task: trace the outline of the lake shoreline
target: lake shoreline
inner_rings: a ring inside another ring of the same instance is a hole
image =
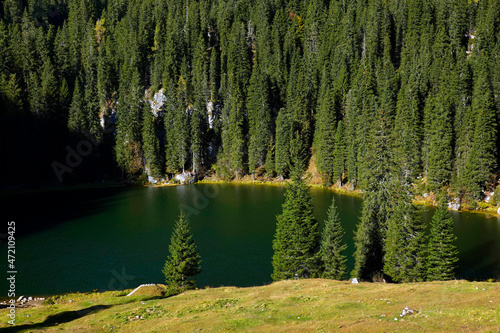
[[[156,187],[154,188],[177,186],[187,184],[173,183],[167,182],[159,184],[155,184],[147,182],[143,183],[139,183],[136,181],[123,181],[113,180],[115,181],[98,182],[86,184],[46,186],[38,188],[16,188],[11,190],[7,189],[0,190],[0,196],[51,192],[73,190],[101,189],[108,188],[141,186],[146,187]],[[210,176],[197,181],[193,184],[224,184],[247,185],[259,185],[283,187],[291,180],[287,180],[250,179],[251,175],[247,175],[239,179],[226,180],[218,178],[214,176]],[[312,189],[319,189],[328,190],[338,194],[361,198],[363,197],[363,192],[358,189],[353,190],[345,187],[339,187],[335,185],[325,186],[319,183],[315,180],[307,182]],[[488,207],[484,209],[469,209],[461,207],[459,210],[449,209],[451,211],[472,213],[490,216],[491,217],[500,217],[497,211],[497,207],[488,204]],[[430,195],[426,198],[420,194],[415,196],[413,203],[420,206],[429,206],[436,207],[437,203],[433,202]],[[476,201],[477,205],[485,201]],[[456,197],[451,198],[456,200]]]
[[[198,184],[226,184],[249,185],[255,185],[278,186],[285,187],[289,180],[276,181],[270,180],[253,180],[243,179],[221,180],[213,177],[209,179],[203,179],[195,183]],[[312,182],[308,182],[308,185],[313,189],[322,189],[331,191],[338,194],[361,198],[363,197],[363,192],[359,190],[352,190],[334,185],[326,186]],[[472,213],[491,216],[492,217],[498,217],[500,216],[497,212],[497,208],[491,207],[483,210],[474,210],[462,208],[458,210],[448,209],[451,211]],[[414,204],[420,206],[428,206],[437,207],[437,204],[425,198],[421,195],[416,195],[416,197],[413,201]],[[154,186],[156,187],[160,187],[165,185]],[[176,186],[181,184],[172,184]]]

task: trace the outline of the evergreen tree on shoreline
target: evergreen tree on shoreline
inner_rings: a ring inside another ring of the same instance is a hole
[[[426,258],[425,227],[418,213],[416,208],[411,201],[411,197],[407,188],[399,182],[396,182],[395,190],[398,192],[393,194],[394,201],[388,214],[387,227],[387,234],[384,240],[384,274],[390,277],[393,282],[404,282],[425,281],[426,275]]]
[[[334,183],[338,178],[340,181],[340,186],[344,185],[343,184],[343,175],[345,171],[346,167],[346,149],[345,138],[344,134],[345,132],[342,119],[338,123],[336,132],[335,137],[334,151],[333,174],[333,179]]]
[[[317,158],[317,164],[318,172],[322,174],[324,184],[329,185],[333,182],[336,175],[332,169],[332,165],[334,165],[336,155],[334,154],[336,134],[334,133],[337,126],[336,119],[336,114],[334,109],[335,101],[329,83],[330,79],[326,73],[326,69],[324,69],[323,74],[321,91],[320,95],[321,99],[316,117],[317,124],[315,132],[314,145]]]
[[[381,278],[383,273],[384,259],[384,240],[386,236],[388,215],[393,200],[391,191],[394,187],[393,180],[394,165],[390,149],[391,145],[391,138],[389,131],[390,116],[384,109],[380,108],[376,110],[376,119],[372,125],[369,145],[366,149],[365,163],[367,192],[365,194],[362,206],[362,214],[354,238],[356,248],[354,253],[355,265],[353,276],[366,281]]]
[[[324,267],[322,275],[323,278],[341,280],[345,279],[346,271],[346,258],[343,252],[348,246],[343,241],[343,237],[345,233],[340,222],[334,197],[333,196],[331,205],[328,211],[328,216],[322,233],[321,248],[321,254]]]
[[[249,173],[255,174],[258,168],[264,166],[268,148],[268,144],[271,138],[271,116],[269,98],[268,78],[262,72],[258,63],[255,63],[248,90],[247,104],[249,129],[248,156],[248,168]]]
[[[148,103],[146,103],[143,108],[143,112],[142,137],[144,153],[145,164],[145,168],[149,171],[148,175],[155,177],[161,177],[162,173],[160,158],[161,155],[159,154],[160,148],[159,140],[156,133],[156,121],[154,116]]]
[[[201,271],[200,267],[201,259],[200,255],[190,233],[189,224],[182,211],[179,213],[179,218],[176,223],[171,238],[171,242],[169,246],[169,256],[165,264],[163,271],[166,281],[167,286],[174,291],[182,291],[188,289],[192,289],[197,285],[193,277],[199,274]]]
[[[453,233],[453,226],[454,222],[447,209],[445,200],[442,199],[432,218],[428,248],[429,249],[428,262],[427,278],[429,281],[438,280],[449,280],[455,278],[455,272],[457,267],[456,263],[458,262],[458,252],[455,245],[453,244],[457,237]]]
[[[352,275],[362,280],[369,281],[381,275],[383,267],[383,223],[386,217],[385,213],[381,212],[381,205],[376,192],[367,192],[364,197],[362,207],[362,214],[355,234],[354,241],[356,249],[354,253],[355,266]]]
[[[285,200],[282,213],[277,218],[276,232],[273,242],[273,246],[274,254],[272,260],[273,268],[272,279],[276,281],[288,279],[313,278],[319,276],[319,237],[318,224],[313,214],[312,197],[311,199],[309,188],[306,183],[302,178],[302,171],[299,163],[296,163],[292,171],[292,182],[288,184],[285,190]]]
[[[490,86],[488,78],[488,69],[485,64],[481,64],[475,83],[472,98],[472,114],[474,125],[472,140],[471,150],[465,165],[465,186],[470,193],[476,198],[480,198],[482,194],[481,192],[484,188],[491,175],[491,172],[497,168],[497,119],[493,95]]]

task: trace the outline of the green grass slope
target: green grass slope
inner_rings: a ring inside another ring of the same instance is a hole
[[[346,281],[312,279],[279,282],[264,286],[246,288],[224,287],[189,291],[172,297],[163,297],[156,295],[124,296],[126,292],[113,292],[64,295],[54,298],[54,304],[16,310],[16,327],[7,324],[7,309],[0,309],[1,324],[0,331],[25,332],[192,332],[200,331],[209,332],[245,331],[250,332],[456,332],[500,332],[500,283],[458,281],[400,284],[365,283],[351,284]],[[399,317],[405,305],[416,310],[412,316]]]

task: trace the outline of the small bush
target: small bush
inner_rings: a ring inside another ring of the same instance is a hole
[[[41,305],[54,305],[55,303],[54,299],[52,298],[54,297],[49,297],[41,303],[43,304]]]
[[[482,201],[483,202],[479,202],[477,209],[484,210],[489,208],[491,206],[487,203]]]
[[[496,205],[500,203],[500,187],[497,187],[492,197],[491,202],[494,205]]]

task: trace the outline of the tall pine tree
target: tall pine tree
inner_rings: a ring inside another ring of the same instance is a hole
[[[148,175],[155,177],[161,177],[162,173],[161,162],[160,146],[159,139],[157,135],[156,127],[157,118],[154,116],[149,104],[145,103],[143,110],[142,138],[144,153],[145,165],[145,169]]]
[[[426,267],[425,227],[416,209],[411,201],[410,189],[410,185],[404,185],[400,182],[396,182],[392,190],[393,194],[393,200],[388,214],[387,229],[387,233],[384,242],[384,274],[388,275],[393,282],[403,282],[424,281],[426,276]]]
[[[253,70],[248,91],[247,107],[248,111],[249,136],[248,151],[248,160],[249,172],[253,174],[260,167],[264,166],[265,161],[268,148],[268,144],[271,138],[271,113],[269,97],[269,86],[267,76],[260,70],[260,65],[256,63]]]
[[[292,175],[292,182],[288,184],[285,190],[285,201],[282,206],[283,209],[281,214],[277,216],[276,232],[273,242],[273,246],[274,254],[272,259],[273,269],[272,277],[274,281],[289,279],[311,278],[319,276],[319,235],[318,224],[314,216],[313,211],[312,200],[309,188],[302,177],[302,167],[301,163],[296,163]]]
[[[383,272],[384,254],[384,243],[387,227],[387,220],[392,198],[391,190],[393,181],[392,174],[394,170],[393,159],[390,152],[391,140],[388,127],[390,115],[381,107],[376,113],[376,118],[371,127],[370,144],[367,148],[365,160],[366,170],[365,176],[366,190],[363,202],[362,213],[355,235],[355,267],[352,275],[363,280],[369,280],[381,278]]]
[[[474,89],[472,98],[472,110],[473,120],[475,124],[473,140],[471,150],[466,165],[465,185],[469,192],[476,198],[481,197],[481,192],[485,187],[486,183],[490,178],[492,172],[497,166],[497,162],[496,158],[497,154],[497,135],[496,112],[492,93],[488,78],[486,66],[487,65],[483,64],[475,81]]]
[[[458,252],[454,243],[456,238],[453,232],[453,228],[454,222],[447,209],[445,200],[442,200],[439,206],[434,213],[431,222],[429,241],[428,246],[429,254],[427,259],[428,261],[427,279],[431,281],[436,280],[449,280],[455,278],[455,274],[458,260]]]
[[[175,292],[179,292],[188,289],[193,289],[196,285],[194,277],[201,272],[200,266],[201,258],[190,232],[188,221],[181,210],[178,220],[177,220],[171,237],[171,241],[169,247],[169,255],[165,263],[163,271],[168,288]]]
[[[278,175],[285,176],[288,174],[290,163],[290,142],[292,138],[292,116],[290,112],[287,108],[283,108],[279,111],[276,123],[276,135],[275,158],[275,170]]]
[[[321,256],[323,264],[323,270],[322,277],[332,279],[341,280],[345,279],[346,271],[346,258],[343,252],[347,247],[343,240],[344,233],[345,233],[340,221],[335,201],[335,198],[332,198],[332,203],[328,211],[328,216],[322,233],[321,246]]]
[[[123,73],[120,79],[120,96],[117,113],[118,120],[116,134],[116,141],[115,150],[117,162],[123,171],[130,175],[136,175],[142,168],[141,133],[141,122],[143,90],[140,84],[139,74],[136,68],[130,68],[126,65],[124,65]]]
[[[318,170],[323,176],[324,183],[329,185],[333,182],[333,178],[339,174],[333,174],[333,165],[335,157],[334,151],[335,147],[335,130],[337,126],[336,121],[337,117],[335,107],[335,101],[332,90],[329,83],[330,79],[327,75],[326,67],[323,71],[322,84],[320,94],[320,100],[318,110],[316,117],[316,127],[314,141],[315,150],[317,161],[317,166]]]
[[[333,170],[333,181],[340,180],[340,186],[344,185],[343,184],[343,175],[346,169],[346,165],[347,153],[346,155],[345,132],[343,123],[343,120],[338,121],[337,129],[335,135],[334,151]]]

